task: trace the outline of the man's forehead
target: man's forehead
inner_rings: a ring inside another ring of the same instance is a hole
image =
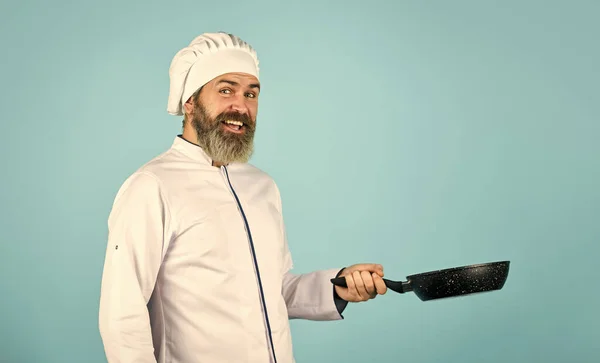
[[[210,83],[214,85],[218,85],[222,83],[227,83],[234,86],[253,87],[260,88],[260,83],[258,79],[253,75],[248,74],[244,73],[227,73],[214,78]]]

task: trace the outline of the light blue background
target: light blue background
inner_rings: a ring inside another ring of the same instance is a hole
[[[173,54],[201,32],[225,30],[239,35],[260,51],[263,91],[261,96],[255,164],[272,174],[282,190],[287,227],[298,272],[370,261],[384,264],[387,278],[402,279],[409,274],[458,265],[508,259],[512,261],[510,276],[503,291],[466,298],[423,303],[413,295],[389,294],[367,303],[349,306],[343,322],[292,322],[297,362],[517,362],[600,362],[599,222],[600,184],[599,15],[598,1],[365,1],[238,2],[166,1],[29,1],[3,1],[0,6],[1,211],[0,362],[89,363],[105,361],[97,327],[98,294],[106,240],[106,219],[117,188],[132,171],[170,145],[182,122],[166,113],[168,67]]]

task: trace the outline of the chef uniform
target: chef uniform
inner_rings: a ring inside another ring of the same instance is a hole
[[[338,298],[329,280],[340,272],[339,268],[292,275],[292,260],[287,242],[279,191],[271,176],[248,163],[235,163],[216,168],[202,148],[185,140],[180,135],[175,137],[170,148],[141,167],[128,177],[117,193],[108,221],[108,241],[102,278],[99,317],[99,326],[108,363],[236,363],[249,362],[294,363],[289,319],[340,320],[346,303]],[[190,45],[177,53],[170,68],[171,84],[168,112],[175,115],[183,114],[182,106],[192,93],[216,76],[229,72],[244,72],[258,76],[258,62],[255,51],[238,37],[224,33],[208,33],[195,38]]]

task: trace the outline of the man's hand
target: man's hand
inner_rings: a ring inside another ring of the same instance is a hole
[[[340,273],[339,277],[345,277],[348,288],[335,286],[336,291],[341,299],[351,302],[360,302],[375,298],[378,294],[382,295],[387,292],[387,288],[382,278],[384,274],[382,265],[377,264],[356,264],[346,268]]]

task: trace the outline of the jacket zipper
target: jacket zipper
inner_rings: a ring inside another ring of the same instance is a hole
[[[248,222],[240,201],[231,183],[229,176],[228,171],[226,166],[221,166],[224,172],[230,189],[235,199],[239,209],[245,225],[250,247],[251,253],[253,260],[254,267],[257,275],[260,295],[261,299],[261,304],[264,312],[264,316],[267,328],[268,336],[268,341],[271,351],[273,357],[274,363],[277,363],[274,347],[269,319],[262,284],[253,241],[252,236]]]

